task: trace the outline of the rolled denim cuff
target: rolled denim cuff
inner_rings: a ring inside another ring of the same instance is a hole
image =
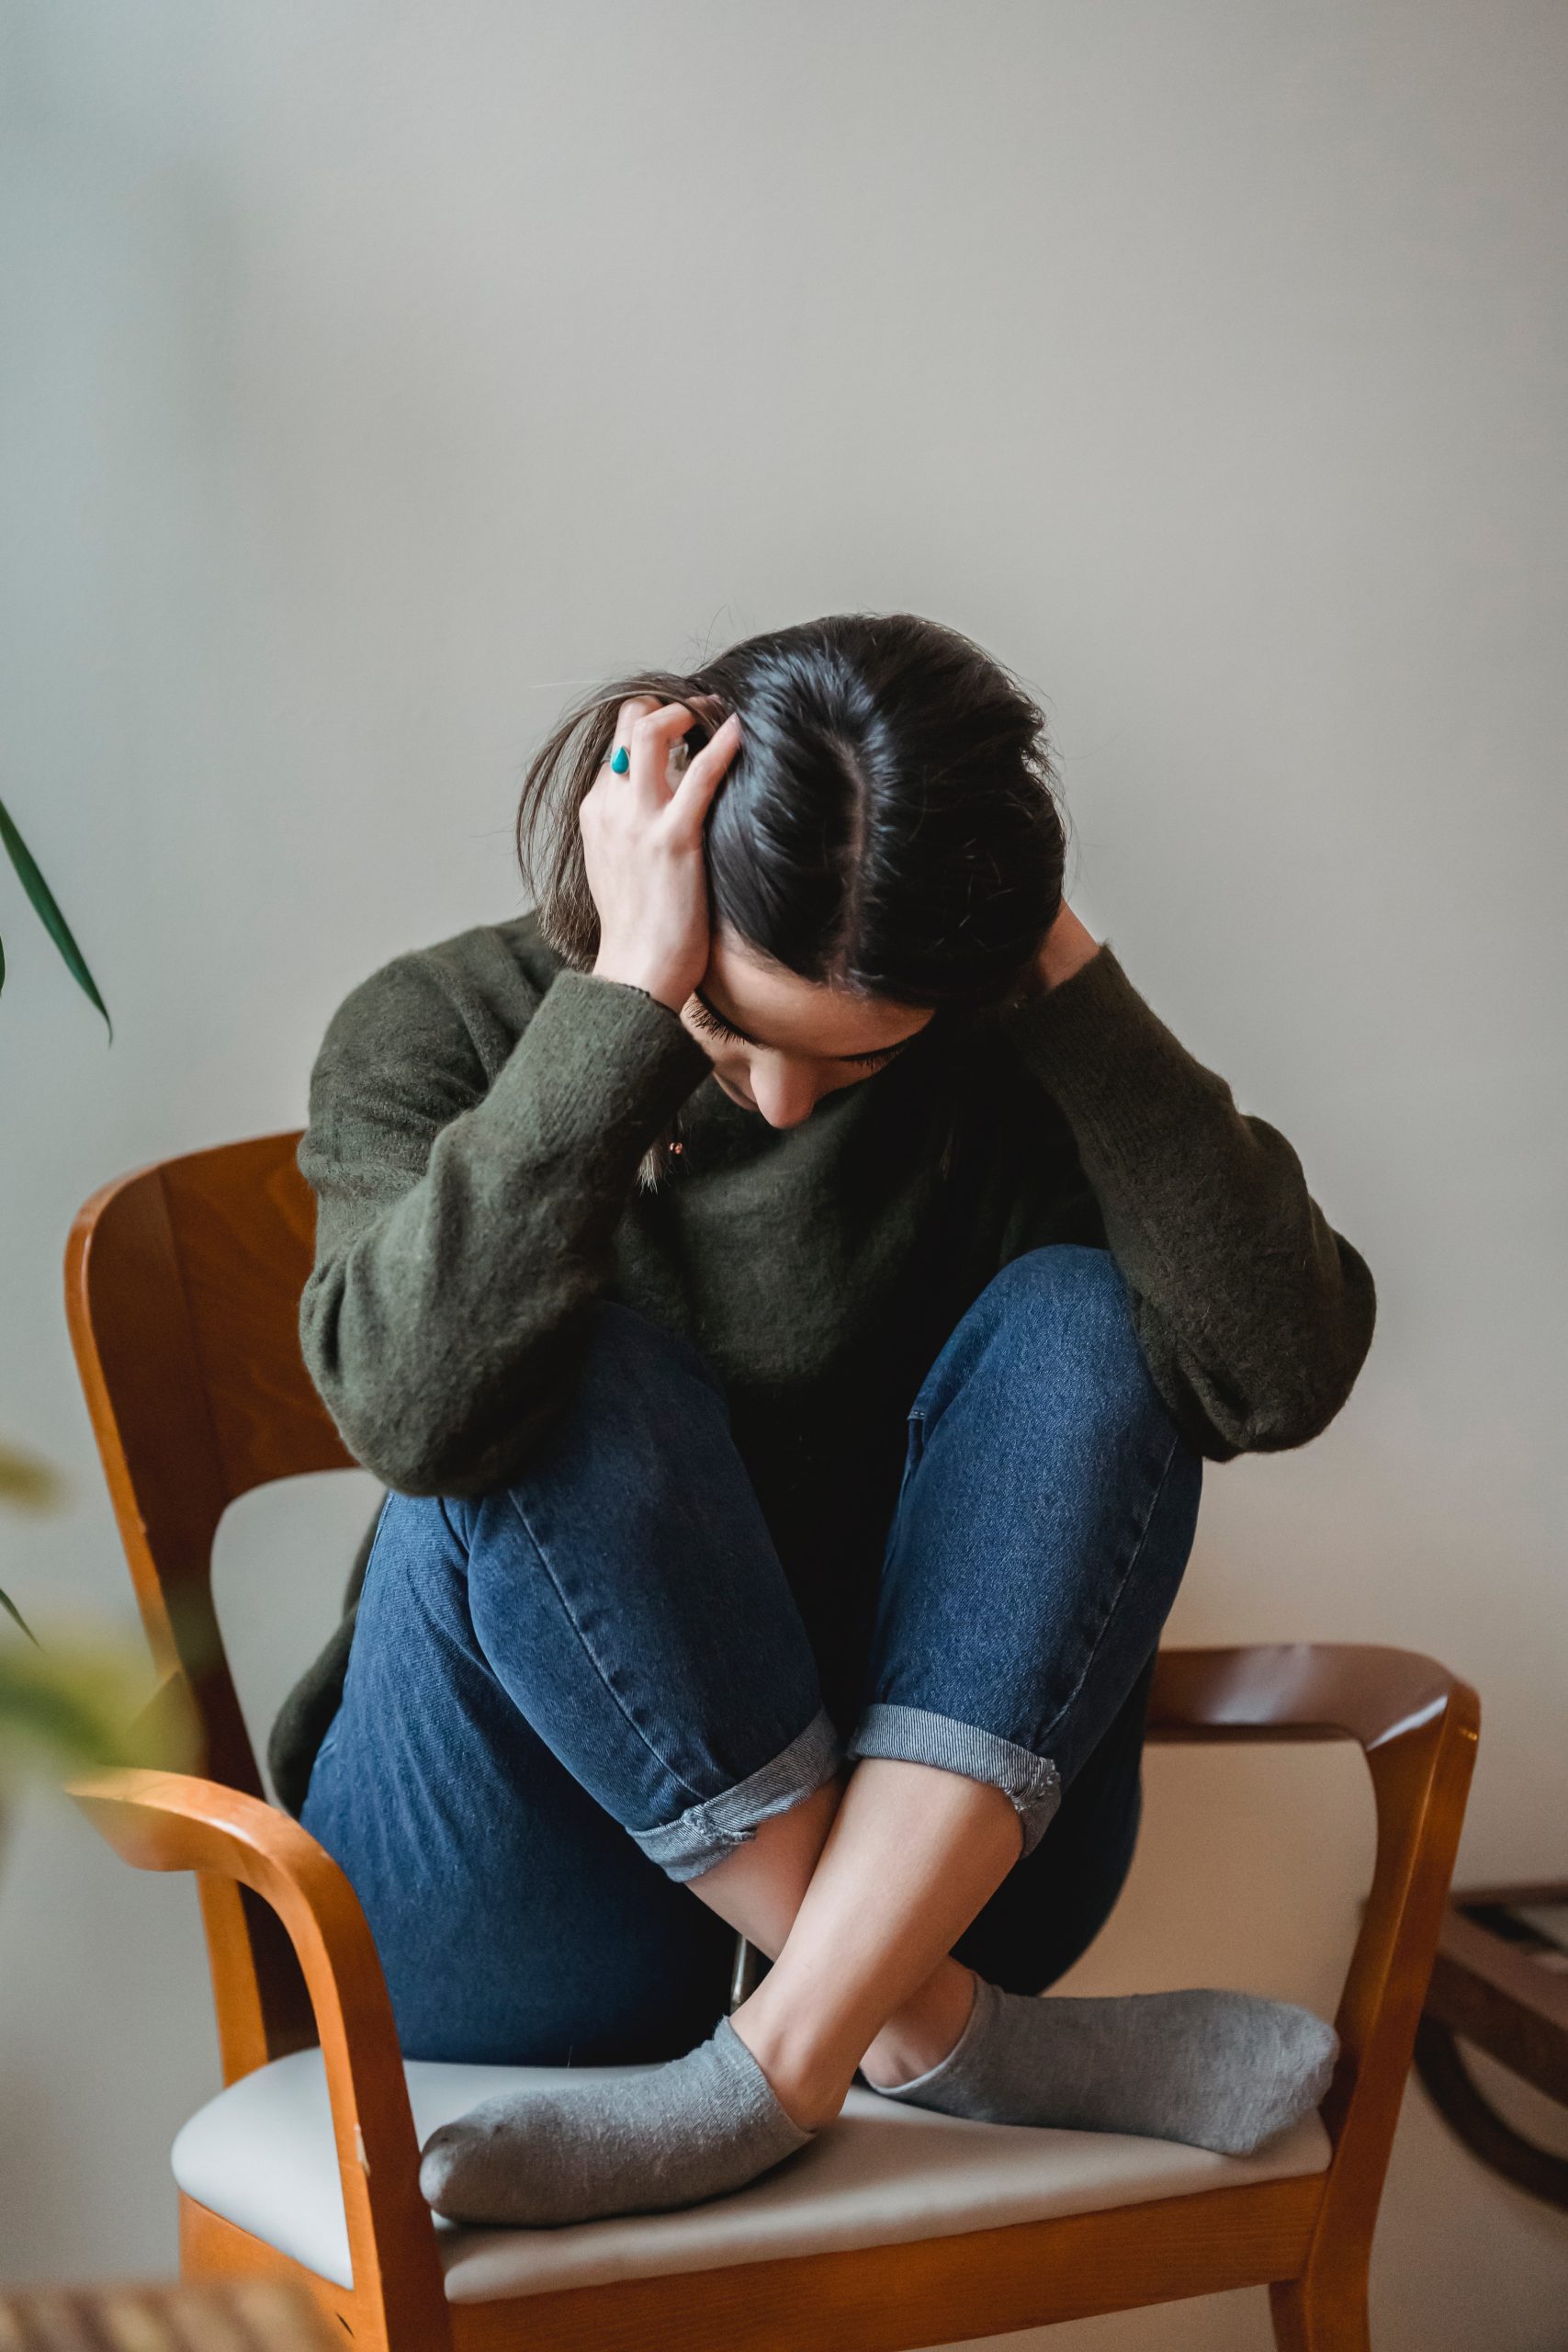
[[[1061,1804],[1060,1773],[1054,1762],[982,1728],[930,1711],[895,1704],[874,1704],[865,1709],[848,1743],[847,1753],[852,1758],[873,1757],[923,1763],[996,1786],[1007,1795],[1021,1816],[1023,1834],[1022,1854],[1032,1852]]]
[[[678,1883],[699,1876],[752,1838],[761,1821],[793,1808],[829,1779],[843,1759],[843,1748],[833,1722],[823,1708],[798,1736],[760,1770],[716,1796],[688,1809],[675,1819],[647,1831],[628,1832],[643,1852]]]

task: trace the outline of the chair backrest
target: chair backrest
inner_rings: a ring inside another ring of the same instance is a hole
[[[299,1301],[313,1256],[314,1203],[296,1163],[297,1130],[181,1156],[126,1176],[94,1194],[74,1220],[66,1254],[66,1307],[76,1359],[146,1630],[166,1689],[195,1710],[208,1777],[257,1797],[264,1790],[212,1604],[211,1548],[225,1509],[241,1495],[276,1478],[352,1464],[309,1377],[298,1342]],[[316,2038],[299,1967],[272,1911],[232,1882],[203,1874],[201,1892],[226,2080]]]
[[[66,1261],[67,1310],[76,1358],[146,1629],[161,1670],[180,1677],[197,1708],[209,1776],[255,1794],[262,1786],[212,1607],[212,1543],[224,1510],[238,1496],[271,1480],[351,1462],[307,1374],[298,1340],[299,1302],[313,1254],[314,1202],[296,1163],[298,1131],[240,1142],[170,1159],[112,1182],[85,1204],[72,1229]]]

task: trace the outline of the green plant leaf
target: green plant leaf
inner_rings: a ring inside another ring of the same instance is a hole
[[[4,805],[0,801],[0,838],[28,897],[68,968],[85,995],[103,1016],[112,1041],[112,1025],[107,1010],[71,931],[40,871]]]
[[[39,1646],[37,1638],[16,1605],[6,1592],[0,1588],[0,1605],[35,1648]]]

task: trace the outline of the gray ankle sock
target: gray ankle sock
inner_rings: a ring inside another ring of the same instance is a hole
[[[1127,2133],[1177,2140],[1228,2154],[1247,2154],[1312,2110],[1326,2091],[1338,2045],[1333,2028],[1303,2007],[1229,1990],[1196,1989],[1120,1996],[1017,1996],[978,1978],[974,2010],[953,2052],[931,2071],[882,2095],[970,2120]]]
[[[622,2213],[667,2210],[734,2190],[776,2165],[816,2136],[796,2125],[782,2107],[753,2055],[725,2018],[708,2041],[685,2056],[638,2075],[544,2090],[522,2090],[489,2099],[432,2134],[422,2154],[420,2187],[425,2200],[445,2217],[472,2223],[517,2226],[557,2225]]]

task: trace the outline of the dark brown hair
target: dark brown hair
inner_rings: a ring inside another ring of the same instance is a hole
[[[1013,675],[960,632],[912,614],[830,616],[744,639],[687,674],[650,670],[607,684],[572,709],[534,755],[525,779],[517,821],[517,854],[547,939],[571,967],[588,969],[598,948],[599,922],[586,878],[577,813],[614,741],[620,704],[636,695],[700,706],[715,725],[732,710],[740,718],[741,742],[707,815],[705,844],[712,921],[805,979],[911,1005],[979,1013],[1005,1001],[1027,979],[1040,944],[1061,905],[1066,842],[1043,713]],[[694,752],[711,731],[705,718],[685,738]]]

